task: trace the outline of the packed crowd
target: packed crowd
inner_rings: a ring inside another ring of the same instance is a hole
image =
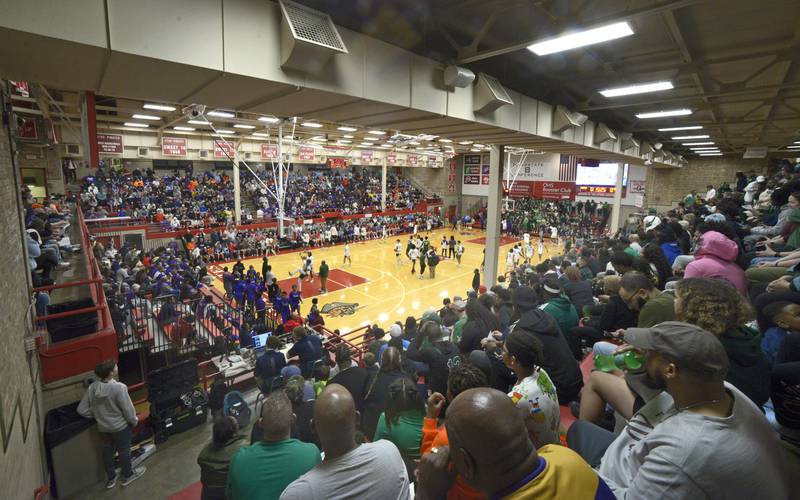
[[[551,237],[554,241],[559,237],[566,239],[594,237],[601,235],[605,229],[610,213],[610,208],[608,203],[599,204],[592,200],[586,201],[556,200],[541,200],[529,198],[515,200],[513,210],[504,211],[502,221],[504,234],[520,236],[526,233]]]

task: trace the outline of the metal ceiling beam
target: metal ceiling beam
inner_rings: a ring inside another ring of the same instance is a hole
[[[697,0],[661,0],[652,5],[628,10],[586,21],[586,29],[596,26],[607,24],[613,22],[619,22],[656,14],[697,4]],[[524,49],[533,44],[541,40],[541,38],[537,38],[506,46],[477,53],[477,54],[459,60],[456,64],[467,64],[509,53]]]
[[[759,136],[759,141],[763,140],[765,135],[765,131],[772,123],[772,117],[775,111],[778,99],[782,91],[781,89],[774,91],[775,101],[768,103],[769,109]],[[796,51],[793,56],[785,65],[779,76],[781,83],[785,83],[788,77],[791,73],[790,70],[798,58],[798,54]],[[800,24],[799,22],[794,31],[794,45],[800,43]]]

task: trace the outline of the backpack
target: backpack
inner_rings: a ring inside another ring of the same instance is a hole
[[[251,411],[242,393],[238,391],[230,391],[225,396],[223,406],[223,413],[226,417],[230,416],[234,417],[239,425],[239,428],[243,428],[249,424],[251,416]]]

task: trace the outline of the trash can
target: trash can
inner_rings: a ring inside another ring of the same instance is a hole
[[[78,401],[49,411],[46,415],[44,435],[47,462],[51,477],[51,495],[56,498],[65,498],[106,479],[102,461],[101,438],[94,420],[81,417],[77,412]]]

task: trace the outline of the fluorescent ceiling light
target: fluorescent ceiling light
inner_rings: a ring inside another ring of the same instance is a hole
[[[662,81],[651,83],[634,85],[603,90],[598,92],[605,97],[615,97],[638,94],[659,91],[668,90],[674,88],[673,84],[669,81]]]
[[[410,141],[406,144],[413,145],[420,145],[421,143],[417,141]]]
[[[242,124],[234,124],[234,128],[245,129],[255,129],[256,127],[252,125]]]
[[[722,156],[722,153],[720,152],[712,152],[714,153],[708,152],[710,153],[699,153],[699,156]]]
[[[291,135],[285,135],[284,134],[283,139],[290,140],[296,139],[295,138],[295,137]]]
[[[336,128],[338,129],[337,130],[345,132],[353,132],[357,131],[357,128],[353,127],[345,126],[340,126]]]
[[[269,137],[269,134],[265,133],[257,132],[255,132],[250,135],[257,137]]]
[[[384,147],[393,147],[393,144],[389,143],[385,143],[380,146]]]
[[[342,137],[346,139],[351,139],[355,137],[352,135],[347,134],[342,136]]]
[[[452,143],[452,140],[448,139],[439,139],[439,141],[437,142],[444,143]]]
[[[141,128],[148,128],[149,126],[148,124],[135,122],[126,122],[125,121],[124,126],[128,127]]]
[[[787,146],[786,149],[800,149],[800,146],[796,146],[792,145],[793,146]]]
[[[280,121],[280,119],[276,117],[264,116],[258,118],[258,121],[269,123],[276,123]]]
[[[343,140],[341,139],[337,141],[337,143],[344,144],[349,144],[353,142],[350,140]]]
[[[800,141],[796,141],[792,144],[796,144],[800,145]]]
[[[458,144],[463,145],[468,145],[472,144],[472,141],[459,141]]]
[[[710,137],[709,135],[688,135],[686,136],[675,136],[670,139],[675,140],[683,140],[702,139],[706,139]]]
[[[176,126],[175,125],[174,130],[185,131],[195,131],[195,128],[191,127],[181,126]]]
[[[135,119],[147,120],[156,121],[161,120],[161,117],[153,115],[137,114],[131,115],[133,116],[131,117]]]
[[[236,131],[225,129],[220,129],[216,130],[216,133],[221,134],[234,134],[235,132]]]
[[[708,150],[718,150],[718,147],[714,146],[707,146],[703,147],[692,147],[689,149],[695,151]]]
[[[689,115],[693,112],[689,109],[684,108],[682,109],[668,110],[664,111],[650,112],[636,114],[636,117],[640,119],[659,118],[663,117],[680,116]]]
[[[144,110],[145,109],[164,111],[175,111],[176,109],[175,107],[167,105],[155,104],[147,103],[143,105]]]
[[[390,146],[382,145],[383,146],[379,146],[376,148],[383,149],[390,149],[394,146]]]
[[[673,131],[694,130],[702,129],[704,127],[699,125],[697,126],[685,126],[677,127],[659,128],[658,131],[663,132]]]
[[[469,150],[472,152],[481,152],[481,150],[479,149],[473,148]]]
[[[620,22],[579,32],[562,35],[558,37],[533,44],[527,47],[531,51],[540,56],[568,50],[611,40],[631,35],[634,33],[628,22]]]
[[[711,141],[707,141],[705,142],[696,142],[682,143],[683,146],[700,146],[711,145],[715,145],[715,142]]]
[[[385,135],[386,133],[385,131],[375,130],[374,130],[367,131],[367,134],[378,135]]]
[[[316,136],[311,138],[312,141],[323,142],[327,141],[327,139],[325,137],[321,136]]]
[[[478,143],[472,145],[474,146],[472,147],[477,148],[482,148],[486,147],[486,146],[482,144],[476,144]]]
[[[302,127],[311,128],[322,128],[323,126],[322,124],[314,122],[305,122],[301,124]]]
[[[216,117],[227,118],[234,118],[236,114],[226,111],[215,110],[207,113],[207,115]]]
[[[187,123],[191,124],[202,125],[211,125],[211,122],[207,121],[208,120],[193,119],[192,120],[188,120]]]

